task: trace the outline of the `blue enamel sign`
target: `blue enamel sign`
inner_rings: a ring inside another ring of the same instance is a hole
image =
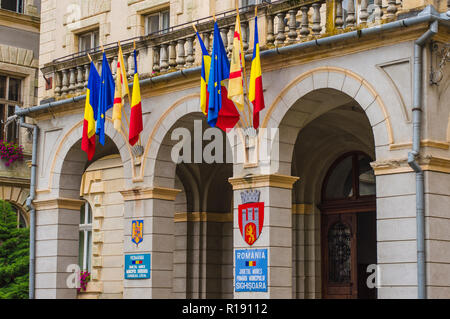
[[[151,263],[151,254],[133,254],[131,255],[125,255],[125,267],[124,271],[125,279],[150,279]]]
[[[235,250],[235,292],[267,292],[267,267],[268,249],[245,249],[243,250]]]

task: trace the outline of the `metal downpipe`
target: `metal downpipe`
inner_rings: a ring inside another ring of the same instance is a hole
[[[30,210],[30,252],[29,275],[29,299],[34,299],[35,297],[35,242],[36,212],[33,203],[34,198],[35,200],[36,180],[37,154],[37,150],[38,138],[39,129],[37,125],[28,124],[24,122],[24,118],[20,117],[19,125],[26,128],[33,130],[32,160],[31,174],[30,187],[30,195],[26,201],[26,205]]]
[[[424,196],[424,173],[417,160],[420,153],[421,129],[422,120],[423,78],[423,47],[428,40],[438,32],[438,21],[434,20],[431,24],[429,29],[418,39],[414,42],[414,59],[413,92],[413,146],[411,152],[408,153],[408,163],[416,174],[416,227],[417,233],[416,237],[417,247],[417,272],[418,294],[418,299],[426,299],[426,274],[425,251],[425,219]]]

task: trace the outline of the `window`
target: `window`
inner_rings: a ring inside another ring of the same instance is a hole
[[[169,10],[164,10],[166,11],[162,11],[148,15],[145,18],[145,29],[146,35],[157,33],[167,33],[170,26],[170,19]]]
[[[79,52],[90,51],[94,49],[99,46],[99,32],[100,31],[96,30],[95,31],[91,31],[86,33],[81,34],[78,36],[78,40]]]
[[[80,268],[84,271],[90,271],[91,267],[91,262],[92,240],[92,210],[88,202],[84,202],[86,203],[81,207],[80,212],[79,240],[79,264]]]
[[[21,86],[22,82],[21,79],[3,75],[0,75],[0,139],[9,142],[14,143],[18,143],[18,139],[19,131],[17,123],[13,121],[8,122],[7,119],[15,114],[15,105],[22,106],[21,99]]]
[[[17,227],[20,228],[27,228],[27,221],[25,217],[24,218],[24,214],[21,209],[20,209],[16,206],[11,203],[10,202],[12,210],[13,211],[17,214]]]
[[[23,13],[23,0],[0,0],[1,4],[1,8],[6,10],[13,11],[19,13]]]
[[[357,199],[366,196],[374,196],[376,193],[376,188],[374,171],[370,165],[371,160],[367,155],[357,152],[353,152],[345,155],[336,161],[332,166],[327,175],[323,196],[326,201],[350,199]]]

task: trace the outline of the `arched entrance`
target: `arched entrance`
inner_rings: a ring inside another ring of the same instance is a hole
[[[162,138],[154,160],[154,185],[179,190],[171,207],[164,212],[168,216],[172,216],[173,226],[170,232],[165,233],[166,242],[171,241],[172,253],[172,275],[173,281],[172,296],[179,299],[230,298],[233,292],[232,282],[233,256],[232,233],[233,229],[232,208],[233,192],[228,180],[233,175],[233,163],[226,163],[226,153],[221,151],[231,148],[226,146],[227,140],[224,132],[210,128],[204,115],[198,111],[198,104],[193,104],[196,110],[177,116],[167,116],[173,123],[164,123]]]
[[[322,203],[319,207],[321,211],[322,273],[322,298],[356,298],[367,299],[376,298],[376,290],[367,287],[367,266],[377,263],[376,234],[376,198],[375,177],[370,164],[372,158],[361,152],[350,152],[339,157],[331,166],[326,176],[322,189]]]

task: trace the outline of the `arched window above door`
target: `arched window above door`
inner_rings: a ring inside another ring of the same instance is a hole
[[[322,191],[322,201],[324,202],[355,200],[366,197],[371,197],[376,194],[375,179],[374,171],[370,165],[371,158],[362,152],[353,152],[351,153],[347,153],[337,159],[329,170],[326,176]]]

